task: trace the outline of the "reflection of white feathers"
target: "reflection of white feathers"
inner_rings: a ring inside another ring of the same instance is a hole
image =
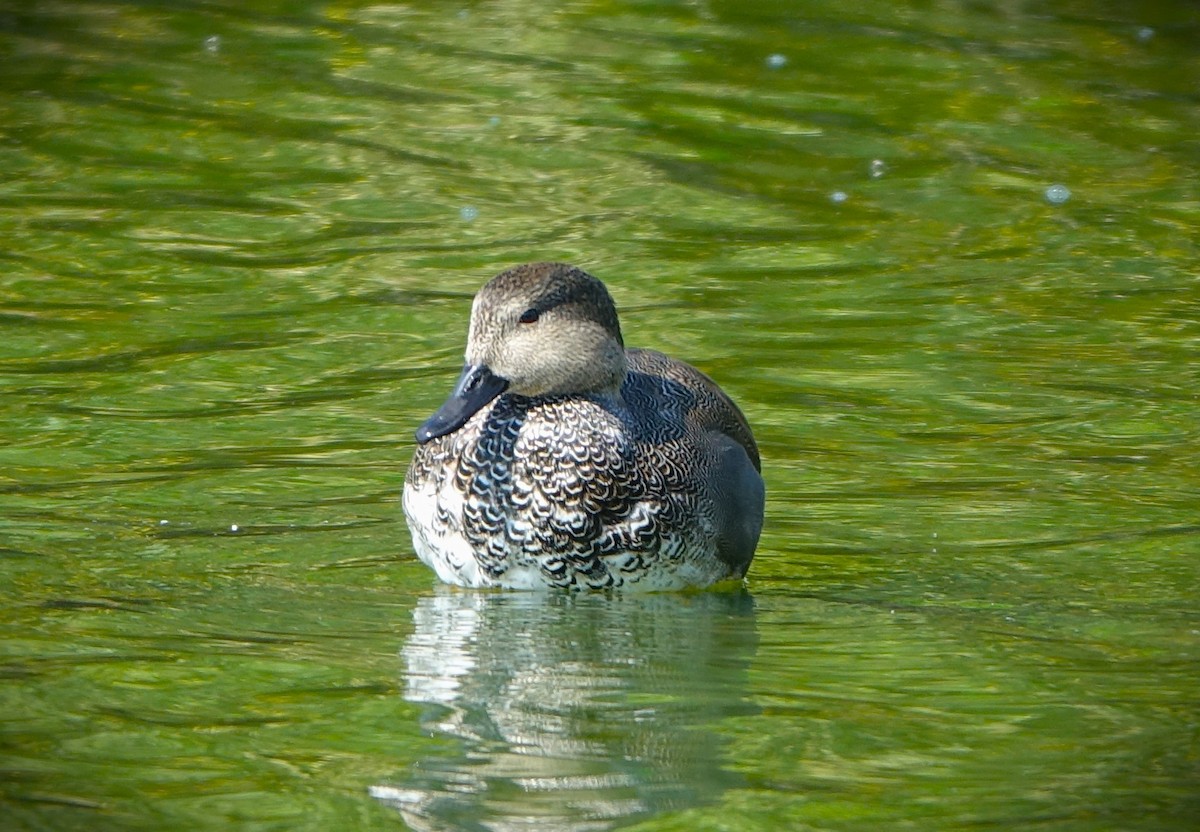
[[[756,644],[751,600],[745,592],[615,597],[465,592],[445,589],[420,599],[414,611],[414,631],[400,652],[405,665],[405,698],[431,706],[423,717],[424,728],[462,741],[460,755],[426,761],[403,784],[374,786],[370,794],[396,807],[415,829],[607,829],[615,822],[673,806],[701,803],[728,787],[733,775],[721,770],[719,741],[710,726],[720,718],[747,711],[742,699],[746,666]]]
[[[405,697],[410,701],[450,705],[455,701],[462,677],[469,673],[475,664],[469,645],[478,628],[481,595],[442,593],[423,600],[413,611],[414,631],[400,652],[406,666]]]

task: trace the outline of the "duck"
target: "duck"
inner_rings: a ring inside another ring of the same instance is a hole
[[[472,301],[463,369],[446,401],[416,430],[416,446],[404,481],[402,505],[416,555],[445,583],[471,588],[606,590],[610,589],[675,590],[745,579],[763,527],[765,493],[759,450],[744,413],[710,377],[689,364],[653,350],[625,348],[615,303],[604,284],[586,271],[566,263],[542,262],[508,268],[485,283]]]

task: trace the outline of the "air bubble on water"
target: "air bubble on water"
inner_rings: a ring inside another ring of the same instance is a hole
[[[788,61],[787,57],[780,53],[773,53],[767,57],[765,62],[768,68],[773,69],[779,69],[787,65]]]
[[[882,177],[887,171],[887,165],[882,159],[875,159],[871,161],[869,168],[869,173],[871,178],[876,179]]]
[[[222,44],[221,39],[219,35],[214,35],[207,37],[204,41],[204,49],[211,54],[215,54],[220,51]]]
[[[836,204],[841,204],[847,201],[849,197],[847,193],[841,190],[832,192],[829,197],[832,202]]]
[[[1144,26],[1139,28],[1136,35],[1138,41],[1144,43],[1149,42],[1156,34],[1155,30],[1152,27]]]
[[[1071,196],[1071,192],[1066,186],[1059,184],[1049,186],[1044,193],[1045,200],[1052,205],[1059,205],[1063,204],[1069,200]]]
[[[473,206],[465,206],[460,209],[460,218],[466,222],[470,222],[476,219],[479,215],[479,209]]]

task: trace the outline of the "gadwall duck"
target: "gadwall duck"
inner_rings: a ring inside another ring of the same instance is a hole
[[[614,303],[603,283],[582,270],[559,262],[517,266],[494,277],[478,292],[472,307],[464,370],[448,400],[416,431],[417,447],[404,484],[403,505],[417,555],[445,582],[465,587],[674,589],[742,578],[751,562],[763,523],[764,489],[756,443],[741,411],[711,379],[690,365],[649,350],[625,349]]]

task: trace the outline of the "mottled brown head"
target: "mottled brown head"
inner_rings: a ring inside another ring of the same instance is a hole
[[[458,430],[477,412],[505,391],[525,396],[596,394],[618,395],[626,373],[626,357],[614,302],[601,282],[580,269],[562,263],[536,263],[515,267],[494,277],[477,294],[473,304],[464,369],[447,401],[418,430],[415,437],[422,444]]]
[[[626,372],[623,342],[614,302],[602,282],[580,269],[561,263],[537,263],[518,266],[497,275],[478,292],[473,305],[466,355],[467,365],[482,365],[508,381],[508,391],[527,396],[618,391]]]

